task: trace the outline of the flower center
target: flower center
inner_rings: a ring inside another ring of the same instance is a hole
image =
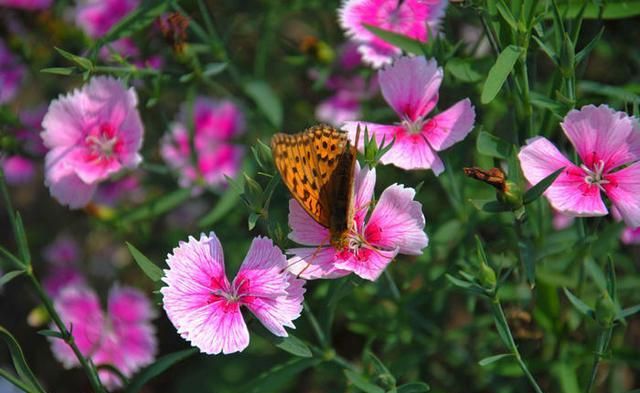
[[[85,139],[85,142],[91,151],[94,158],[110,158],[121,150],[122,146],[122,142],[118,136],[117,131],[113,125],[109,123],[103,123],[98,127],[91,130]]]
[[[585,182],[590,185],[596,185],[600,189],[605,192],[603,185],[611,183],[604,176],[604,170],[605,164],[603,160],[599,160],[599,161],[593,164],[593,168],[590,168],[583,164],[580,166],[586,174],[584,178]]]
[[[423,118],[419,118],[414,121],[412,121],[408,119],[402,120],[401,124],[409,134],[414,135],[421,133],[424,126],[426,122]]]

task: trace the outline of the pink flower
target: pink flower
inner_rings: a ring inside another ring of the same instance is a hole
[[[536,137],[527,141],[527,145],[520,150],[519,157],[524,175],[530,183],[535,184],[558,169],[564,168],[563,172],[545,192],[546,197],[555,209],[567,215],[589,217],[606,215],[608,211],[600,193],[605,193],[619,211],[625,222],[632,227],[640,226],[640,136],[640,126],[636,120],[622,112],[617,112],[605,105],[597,106],[589,105],[577,110],[573,110],[568,113],[561,124],[565,134],[576,150],[582,162],[580,166],[575,165],[564,156],[550,141],[543,137]]]
[[[401,57],[392,65],[378,72],[378,77],[383,96],[400,118],[400,123],[388,125],[362,122],[348,122],[342,127],[349,132],[354,141],[358,125],[362,130],[360,137],[364,138],[364,127],[368,128],[369,134],[374,136],[379,145],[385,137],[385,143],[389,143],[395,136],[395,142],[391,149],[382,157],[381,162],[385,164],[392,164],[403,169],[432,169],[437,176],[444,171],[444,165],[436,153],[443,150],[464,139],[472,130],[475,119],[475,110],[468,98],[459,101],[446,110],[431,118],[426,117],[435,107],[438,101],[438,92],[443,76],[443,71],[434,60],[427,60],[422,57]],[[359,145],[362,149],[364,145],[361,139]]]
[[[16,95],[24,77],[25,72],[25,68],[13,54],[9,50],[2,39],[0,39],[0,105],[11,101]]]
[[[80,247],[75,239],[68,235],[64,234],[58,236],[52,243],[45,247],[43,251],[43,258],[49,263],[58,266],[66,266],[73,265],[79,262],[81,252]]]
[[[81,286],[65,287],[56,299],[54,304],[63,321],[72,332],[73,337],[81,353],[90,358],[92,362],[98,366],[106,364],[114,366],[126,377],[130,377],[139,369],[151,363],[154,359],[157,347],[154,327],[151,323],[155,313],[148,299],[138,289],[116,286],[110,290],[106,313],[101,309],[100,302],[95,292],[91,289]],[[71,349],[63,340],[51,338],[52,353],[67,368],[78,367],[79,363]],[[98,372],[102,382],[110,391],[121,386],[121,380],[109,370],[103,369]]]
[[[25,157],[18,155],[13,155],[5,158],[0,158],[0,165],[4,173],[7,184],[14,185],[18,185],[28,183],[35,177],[35,165],[33,161]]]
[[[238,173],[245,150],[239,146],[231,144],[231,139],[242,133],[244,129],[244,118],[239,108],[231,102],[226,100],[218,101],[199,96],[194,102],[192,116],[188,112],[187,106],[183,105],[179,118],[171,127],[170,133],[166,134],[161,141],[161,149],[160,153],[169,166],[180,173],[179,184],[183,187],[191,187],[195,185],[194,192],[198,193],[202,190],[199,186],[203,184],[214,188],[223,187],[226,183],[225,176],[233,177]],[[192,158],[190,138],[188,130],[188,124],[193,124],[194,129],[193,144],[195,148],[195,162]]]
[[[315,116],[318,121],[338,126],[342,125],[344,122],[357,119],[361,115],[360,108],[360,103],[358,99],[351,91],[345,90],[340,90],[334,95],[320,102],[316,108]]]
[[[130,201],[141,202],[144,200],[144,190],[141,185],[138,177],[134,175],[130,175],[119,179],[111,181],[107,181],[100,184],[97,190],[93,201],[102,205],[115,206],[121,202],[126,200]]]
[[[376,280],[397,254],[420,255],[428,243],[428,238],[424,231],[425,220],[420,203],[413,200],[415,193],[414,189],[395,184],[384,190],[369,216],[368,211],[373,202],[373,195],[376,179],[375,169],[361,169],[357,165],[355,178],[354,219],[355,228],[349,236],[349,246],[340,250],[328,245],[330,235],[328,230],[313,220],[295,200],[291,199],[289,205],[289,225],[292,229],[289,238],[295,242],[307,246],[286,251],[294,256],[289,259],[289,271],[306,279],[335,278],[354,273],[361,277],[372,281]]]
[[[55,298],[67,287],[77,287],[86,285],[86,280],[80,271],[74,266],[64,266],[52,267],[48,276],[43,279],[43,286],[45,290],[50,297]]]
[[[633,227],[626,226],[620,235],[620,239],[623,244],[630,245],[640,244],[640,227],[633,228]],[[614,205],[611,209],[612,215],[615,221],[622,221],[623,219],[620,213]]]
[[[575,217],[567,215],[557,211],[557,210],[553,209],[552,227],[557,231],[559,231],[568,228],[572,225],[575,220]]]
[[[142,144],[143,127],[137,108],[137,96],[133,88],[127,90],[121,81],[108,77],[95,77],[81,89],[52,101],[42,123],[44,130],[41,135],[46,147],[50,149],[45,158],[45,183],[50,189],[51,194],[61,203],[76,209],[85,206],[91,199],[98,184],[123,169],[136,167],[142,159],[138,152]]]
[[[187,243],[181,242],[167,258],[168,269],[162,281],[169,285],[161,289],[165,311],[181,336],[206,354],[227,354],[244,350],[249,345],[249,333],[240,310],[240,306],[246,306],[265,327],[275,335],[284,337],[288,335],[285,327],[295,328],[292,322],[301,315],[305,282],[285,272],[287,264],[285,256],[268,238],[255,238],[234,280],[230,284],[226,276],[222,248],[217,236],[212,232],[207,236],[203,233],[198,241],[191,236]]]
[[[359,45],[359,51],[362,55],[365,62],[377,68],[392,62],[393,57],[401,54],[401,50],[381,39],[365,28],[365,24],[370,25],[386,30],[392,31],[423,42],[427,42],[430,33],[435,33],[446,8],[447,0],[345,0],[339,12],[339,21],[348,36]]]
[[[79,0],[75,15],[75,21],[87,34],[93,38],[97,38],[106,34],[111,28],[114,25],[139,5],[140,0]]]
[[[49,8],[52,4],[53,0],[0,0],[0,7],[10,7],[22,9],[27,10],[37,10]]]
[[[47,151],[40,136],[42,120],[47,111],[47,104],[39,105],[32,108],[21,110],[19,113],[19,118],[21,126],[16,132],[16,138],[21,144],[25,151],[34,156],[43,156]]]

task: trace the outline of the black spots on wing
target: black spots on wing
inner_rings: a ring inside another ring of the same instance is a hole
[[[336,146],[335,144],[331,144],[330,150],[332,151],[330,152],[334,152],[336,150]]]
[[[303,202],[304,201],[307,201],[309,199],[310,195],[310,194],[308,190],[304,190],[302,197]]]

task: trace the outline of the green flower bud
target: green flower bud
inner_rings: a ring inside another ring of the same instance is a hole
[[[604,293],[603,295],[599,297],[596,303],[595,312],[596,321],[601,325],[605,327],[610,327],[615,319],[616,312],[614,303],[608,293]]]
[[[499,201],[508,205],[514,210],[519,209],[523,204],[523,192],[521,187],[512,181],[507,180],[504,185],[504,189],[502,191],[498,191],[496,196]]]

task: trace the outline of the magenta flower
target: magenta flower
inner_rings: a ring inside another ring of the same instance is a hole
[[[194,102],[193,107],[192,121],[190,121],[187,106],[183,105],[178,120],[172,124],[170,132],[162,138],[160,152],[166,163],[180,174],[179,184],[183,187],[194,187],[194,193],[202,192],[200,186],[204,185],[214,188],[219,188],[226,184],[225,176],[234,177],[239,171],[244,153],[244,148],[231,143],[231,139],[244,132],[244,118],[239,108],[231,102],[226,100],[218,101],[199,96]],[[194,129],[193,144],[195,151],[195,162],[191,153],[190,134],[187,127],[192,122]]]
[[[364,127],[368,128],[369,134],[374,136],[379,145],[384,137],[387,144],[395,137],[395,142],[391,149],[382,157],[381,162],[385,164],[392,164],[403,169],[432,169],[437,176],[444,171],[444,165],[436,153],[443,150],[464,139],[472,130],[475,119],[475,110],[468,98],[459,101],[446,110],[431,118],[426,117],[435,107],[438,101],[438,92],[443,76],[443,71],[434,60],[427,60],[422,57],[401,57],[392,65],[378,72],[378,77],[383,96],[400,118],[400,123],[387,125],[363,122],[347,122],[343,127],[354,141],[358,125],[364,131]],[[362,150],[364,145],[362,138],[359,144]],[[362,131],[360,137],[365,138]]]
[[[553,209],[552,226],[556,231],[559,231],[568,228],[572,225],[575,220],[575,217],[567,215],[557,211],[557,210]]]
[[[137,96],[134,88],[126,89],[121,81],[108,77],[95,77],[81,89],[52,101],[42,123],[44,130],[41,135],[46,147],[50,149],[45,158],[45,183],[50,189],[51,194],[61,203],[77,209],[88,204],[92,197],[98,184],[123,169],[136,167],[142,159],[138,152],[142,145],[143,127],[137,108]]]
[[[355,228],[350,235],[349,246],[342,251],[328,245],[329,231],[313,220],[294,199],[289,201],[289,226],[293,229],[288,238],[307,247],[286,250],[294,256],[289,259],[289,271],[305,279],[336,278],[353,273],[367,280],[375,281],[397,254],[420,255],[428,243],[428,238],[424,230],[425,220],[420,203],[413,200],[415,193],[414,189],[395,184],[384,190],[368,217],[368,211],[373,202],[373,195],[376,179],[375,169],[361,169],[356,166],[354,209],[355,213]]]
[[[30,159],[19,155],[13,155],[6,157],[0,157],[0,165],[4,173],[7,184],[12,185],[20,185],[28,183],[34,178],[36,171],[34,162]]]
[[[366,29],[364,25],[371,25],[386,30],[392,31],[423,42],[427,42],[430,33],[436,33],[441,19],[447,6],[447,0],[345,0],[339,12],[339,21],[348,36],[359,45],[359,51],[363,57],[363,61],[377,68],[391,63],[394,57],[401,54],[401,50],[381,39]]]
[[[82,28],[86,34],[93,38],[103,37],[111,28],[114,25],[139,5],[140,0],[78,0],[78,4],[75,13],[75,23]]]
[[[116,180],[108,181],[101,183],[97,189],[93,200],[95,203],[113,207],[124,201],[143,202],[145,195],[144,189],[141,185],[138,177],[132,174]]]
[[[209,354],[227,354],[244,350],[249,345],[249,333],[240,310],[241,305],[247,307],[265,327],[275,335],[284,337],[288,335],[285,327],[295,328],[292,322],[301,315],[305,281],[296,278],[285,271],[287,264],[285,256],[268,238],[255,238],[234,280],[230,284],[226,276],[222,248],[217,236],[212,232],[207,236],[203,233],[198,241],[191,236],[187,243],[181,242],[167,258],[168,269],[163,280],[168,285],[162,288],[164,309],[180,335],[203,352]]]
[[[126,377],[130,377],[138,370],[154,361],[157,346],[154,327],[150,321],[156,316],[149,300],[138,289],[116,286],[110,290],[106,313],[101,309],[100,302],[95,292],[91,289],[81,286],[71,286],[63,289],[56,298],[54,304],[63,321],[72,332],[73,337],[81,353],[98,366],[108,364],[114,366]],[[50,338],[53,355],[67,368],[78,367],[79,363],[72,350],[64,341],[56,338]],[[121,379],[108,370],[103,369],[98,371],[101,381],[110,391],[121,386]]]
[[[335,126],[339,126],[348,121],[357,119],[361,115],[360,108],[360,102],[357,96],[348,90],[339,90],[332,96],[320,102],[316,108],[315,115],[316,119],[321,122],[331,124]]]
[[[50,296],[55,297],[67,286],[80,286],[86,284],[86,280],[78,268],[78,262],[80,261],[81,253],[80,247],[74,238],[66,234],[59,235],[52,243],[45,247],[42,254],[44,259],[49,265],[49,274],[43,279],[43,285],[46,291]]]
[[[2,39],[0,39],[0,105],[11,101],[16,95],[24,77],[25,72],[25,68],[13,54],[9,50]]]
[[[0,7],[9,7],[16,8],[33,11],[34,10],[38,10],[45,9],[49,8],[52,4],[54,0],[0,0]]]
[[[75,239],[68,235],[63,234],[57,236],[56,239],[43,250],[43,258],[49,263],[58,266],[66,266],[75,264],[79,262],[81,252],[80,247]]]
[[[518,156],[525,176],[530,183],[535,184],[560,168],[565,169],[544,194],[555,209],[567,215],[589,217],[606,215],[608,211],[600,194],[604,192],[620,213],[625,222],[632,227],[640,227],[640,129],[637,120],[622,112],[617,112],[605,105],[597,106],[589,105],[577,110],[573,110],[568,113],[561,124],[565,134],[576,150],[582,162],[580,166],[575,165],[564,156],[550,141],[543,137],[536,137],[527,141],[527,145],[522,148]]]

